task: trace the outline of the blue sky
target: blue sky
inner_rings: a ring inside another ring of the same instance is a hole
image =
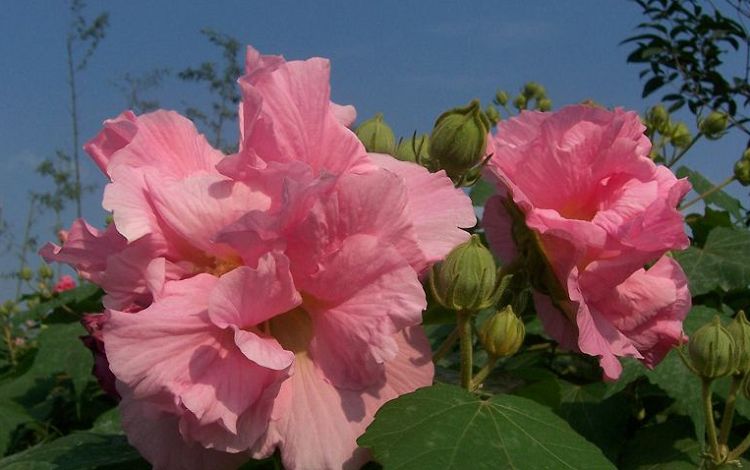
[[[381,1],[377,2],[203,1],[163,2],[131,0],[124,2],[91,2],[87,10],[91,15],[106,9],[110,14],[110,29],[79,81],[82,140],[95,136],[102,120],[119,114],[127,103],[114,83],[126,73],[137,74],[156,68],[180,69],[217,57],[216,51],[199,32],[204,26],[229,34],[265,53],[282,54],[290,59],[323,56],[332,60],[332,96],[337,102],[354,104],[363,118],[381,110],[396,132],[408,136],[415,130],[428,132],[437,114],[450,107],[464,104],[476,97],[488,102],[499,87],[515,93],[526,80],[544,83],[556,107],[590,98],[609,106],[621,106],[641,111],[650,103],[640,99],[639,68],[624,62],[630,48],[618,45],[642,19],[639,8],[629,1],[573,0],[524,2],[492,1],[452,2]],[[8,0],[0,14],[0,137],[0,205],[18,240],[27,208],[25,196],[29,189],[45,189],[42,180],[34,174],[34,167],[57,148],[71,149],[71,138],[64,41],[70,18],[66,2]],[[739,138],[700,146],[684,160],[715,180],[725,179],[744,144]],[[174,81],[152,94],[166,107],[179,110],[206,97],[200,88]],[[85,162],[83,179],[99,188],[85,199],[84,214],[97,226],[105,216],[99,207],[104,179],[92,164]],[[52,217],[42,217],[36,222],[40,240],[51,239]],[[1,256],[3,271],[14,268],[12,255]],[[7,282],[0,282],[0,298],[12,291]],[[738,186],[729,189],[746,200],[747,191]],[[72,207],[65,215],[66,224],[74,218]]]

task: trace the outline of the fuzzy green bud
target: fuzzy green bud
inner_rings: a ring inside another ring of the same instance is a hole
[[[497,312],[484,322],[481,327],[479,333],[479,338],[481,343],[487,352],[496,357],[506,357],[511,356],[519,350],[523,342],[525,335],[525,327],[523,323],[516,315],[511,306],[508,306]]]
[[[19,275],[19,277],[24,281],[30,281],[33,277],[33,272],[31,268],[27,266],[25,266],[20,270]]]
[[[669,123],[669,113],[663,105],[659,104],[649,109],[647,116],[647,122],[649,126],[657,130],[663,134],[668,129]]]
[[[495,97],[495,101],[498,105],[503,106],[507,105],[507,104],[509,100],[509,96],[507,92],[502,90],[496,93]]]
[[[513,102],[514,107],[520,111],[526,109],[527,105],[527,98],[523,95],[521,94],[516,97]]]
[[[734,177],[741,185],[746,186],[750,185],[750,159],[748,159],[743,157],[735,163],[734,170]]]
[[[542,98],[537,102],[537,106],[538,110],[545,112],[550,111],[552,108],[552,102],[550,99],[546,98]]]
[[[527,100],[534,99],[538,100],[546,96],[546,91],[544,87],[540,84],[535,82],[527,82],[524,86],[522,93]]]
[[[492,126],[497,125],[501,118],[500,114],[496,107],[492,105],[488,105],[485,110],[485,114],[490,122]]]
[[[695,332],[690,339],[688,346],[688,353],[691,365],[702,378],[711,380],[731,374],[736,370],[737,362],[737,350],[732,336],[728,330],[721,325],[721,322],[717,314],[711,322],[704,325]]]
[[[713,111],[707,117],[701,120],[699,124],[699,130],[709,139],[715,140],[719,138],[728,125],[728,115],[725,113]]]
[[[39,268],[38,272],[41,279],[51,279],[54,275],[53,271],[49,265],[44,264]]]
[[[671,130],[671,139],[674,145],[679,148],[685,148],[690,144],[692,140],[692,136],[690,131],[687,126],[684,122],[678,122]]]
[[[384,120],[382,113],[377,113],[374,117],[363,122],[356,128],[355,133],[365,147],[368,152],[391,154],[394,150],[395,146],[395,136],[392,130]]]
[[[438,169],[444,169],[450,178],[455,181],[461,177],[465,172],[480,162],[484,155],[487,143],[487,137],[490,127],[490,121],[482,111],[478,100],[473,100],[468,106],[454,109],[444,113],[437,119],[430,138],[430,155]]]
[[[726,328],[731,335],[735,344],[737,357],[737,364],[736,368],[739,373],[745,373],[750,372],[750,322],[747,321],[744,311],[740,311]]]
[[[498,293],[496,265],[491,253],[482,243],[478,235],[472,235],[470,240],[456,247],[446,258],[443,262],[437,264],[433,269],[430,278],[430,286],[434,296],[444,307],[457,311],[467,311],[474,312],[493,305],[497,301]]]
[[[426,133],[422,135],[401,140],[395,153],[396,158],[403,161],[416,162],[423,164],[429,160],[429,137]]]

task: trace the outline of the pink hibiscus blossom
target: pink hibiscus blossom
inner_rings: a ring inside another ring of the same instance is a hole
[[[85,147],[111,181],[105,190],[103,206],[113,212],[114,223],[102,232],[79,220],[74,223],[63,246],[47,245],[41,250],[46,259],[70,263],[81,275],[105,289],[105,317],[97,325],[111,372],[117,381],[123,425],[129,440],[156,468],[233,468],[249,457],[265,458],[279,448],[286,469],[359,468],[370,456],[355,443],[383,402],[431,383],[433,375],[429,344],[419,324],[426,300],[418,276],[469,236],[461,228],[475,225],[472,203],[441,173],[431,174],[422,168],[380,155],[368,155],[348,126],[354,120],[354,109],[330,102],[329,62],[321,58],[287,62],[280,56],[263,56],[249,47],[241,91],[239,152],[226,158],[212,148],[186,119],[165,110],[137,117],[129,111],[105,123],[104,130]]]
[[[64,275],[59,278],[57,282],[53,288],[53,292],[59,293],[76,288],[76,283],[74,279],[69,275]]]
[[[553,276],[535,297],[535,304],[546,331],[564,347],[599,357],[606,378],[616,379],[622,369],[617,357],[628,356],[640,359],[648,366],[656,365],[682,337],[682,322],[690,308],[690,298],[684,273],[674,260],[663,255],[669,250],[686,248],[689,242],[683,227],[683,218],[675,208],[690,187],[686,180],[677,180],[666,167],[655,165],[648,157],[651,145],[637,114],[617,109],[613,111],[587,106],[571,106],[554,113],[524,112],[518,117],[499,124],[497,134],[491,137],[489,152],[494,154],[487,167],[486,175],[496,183],[500,193],[487,202],[483,223],[491,245],[505,262],[513,261],[519,251],[534,250],[542,255]],[[511,229],[514,223],[524,225],[530,232],[523,247],[517,245],[521,237]]]

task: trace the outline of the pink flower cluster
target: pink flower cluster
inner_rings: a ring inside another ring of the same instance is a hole
[[[358,468],[370,456],[355,443],[383,402],[433,382],[430,347],[419,324],[426,299],[418,276],[469,236],[461,228],[475,225],[471,203],[442,172],[431,174],[419,166],[368,153],[347,126],[354,120],[354,109],[330,102],[329,62],[321,58],[286,62],[282,57],[261,55],[249,47],[241,87],[239,152],[226,157],[211,147],[190,121],[172,112],[163,111],[137,116],[128,111],[104,123],[104,129],[85,148],[109,179],[102,206],[113,213],[114,223],[100,231],[80,219],[73,224],[62,247],[48,243],[41,252],[47,260],[72,264],[84,278],[104,288],[105,315],[89,320],[93,348],[103,348],[107,359],[96,366],[113,374],[121,400],[122,423],[130,441],[156,468],[232,468],[250,457],[265,458],[279,448],[286,469]]]
[[[582,105],[567,107],[555,113],[523,112],[519,117],[500,123],[496,136],[491,136],[488,152],[493,153],[486,175],[497,183],[499,193],[487,203],[483,222],[491,245],[503,260],[509,262],[516,258],[519,248],[514,240],[512,212],[517,212],[515,223],[524,224],[531,232],[530,240],[541,253],[553,275],[542,293],[535,294],[535,307],[546,330],[563,347],[599,357],[606,378],[617,379],[622,369],[618,356],[636,357],[648,366],[656,365],[682,337],[682,322],[690,308],[690,297],[683,269],[665,252],[688,247],[683,218],[675,207],[690,188],[688,181],[678,179],[665,167],[655,165],[648,157],[651,145],[637,114],[617,109],[613,111]]]

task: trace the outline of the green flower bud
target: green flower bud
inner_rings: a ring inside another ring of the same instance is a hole
[[[384,120],[382,113],[377,113],[374,117],[365,121],[357,127],[355,133],[365,147],[368,152],[383,153],[389,154],[393,153],[395,145],[395,135],[391,129]]]
[[[509,100],[509,96],[507,92],[505,91],[498,91],[495,96],[495,101],[498,105],[503,106],[507,105],[507,104]]]
[[[545,112],[550,111],[552,108],[552,102],[551,100],[547,98],[543,98],[538,101],[537,106],[538,110]]]
[[[484,322],[481,327],[479,333],[479,338],[481,343],[487,352],[496,357],[506,357],[511,356],[519,350],[523,342],[525,335],[525,327],[523,323],[515,314],[513,310],[510,306],[506,306]]]
[[[39,268],[38,272],[41,279],[50,279],[52,278],[54,274],[52,269],[51,269],[49,265],[44,264]]]
[[[465,172],[480,162],[484,156],[490,124],[489,120],[482,111],[478,100],[473,100],[468,106],[454,109],[442,114],[437,120],[430,137],[430,155],[438,169],[444,169],[450,178],[455,181],[461,177]]]
[[[546,91],[544,87],[538,83],[534,82],[527,82],[524,86],[522,93],[527,100],[534,99],[538,100],[546,96]]]
[[[690,131],[687,126],[684,122],[678,122],[671,130],[671,139],[674,145],[679,148],[685,148],[690,144],[692,140],[692,136]]]
[[[750,372],[750,322],[747,321],[744,311],[740,311],[733,320],[726,328],[732,337],[736,348],[737,360],[737,364],[736,368],[739,373],[745,373]]]
[[[728,115],[725,113],[713,111],[707,117],[701,120],[699,124],[699,130],[709,139],[715,139],[719,138],[728,125]]]
[[[519,95],[514,99],[513,103],[514,107],[520,111],[526,109],[527,105],[527,100],[525,96],[523,95]]]
[[[401,140],[395,153],[396,158],[403,161],[418,162],[422,164],[426,163],[429,159],[429,137],[426,133],[422,135]]]
[[[22,280],[26,281],[30,281],[33,277],[33,272],[31,268],[27,266],[25,266],[19,271],[19,276]]]
[[[736,347],[731,334],[721,324],[718,314],[711,322],[704,325],[695,332],[689,340],[688,351],[691,365],[703,379],[716,379],[730,374],[735,371],[737,363]]]
[[[491,253],[482,243],[478,235],[472,235],[470,240],[458,246],[447,256],[445,260],[434,267],[430,276],[430,286],[434,296],[444,307],[458,311],[477,311],[491,306],[497,301],[498,293],[496,265]]]
[[[14,301],[10,300],[6,300],[2,305],[0,308],[1,308],[3,314],[10,314],[14,313],[18,311],[17,305]]]
[[[746,186],[750,185],[750,160],[743,157],[735,163],[734,170],[734,177],[741,185]]]
[[[485,114],[489,120],[492,126],[495,126],[500,121],[501,117],[499,112],[495,106],[489,104],[485,110]]]
[[[668,128],[669,124],[669,113],[663,105],[660,104],[651,108],[650,108],[647,114],[647,122],[649,126],[655,129],[664,134]]]

